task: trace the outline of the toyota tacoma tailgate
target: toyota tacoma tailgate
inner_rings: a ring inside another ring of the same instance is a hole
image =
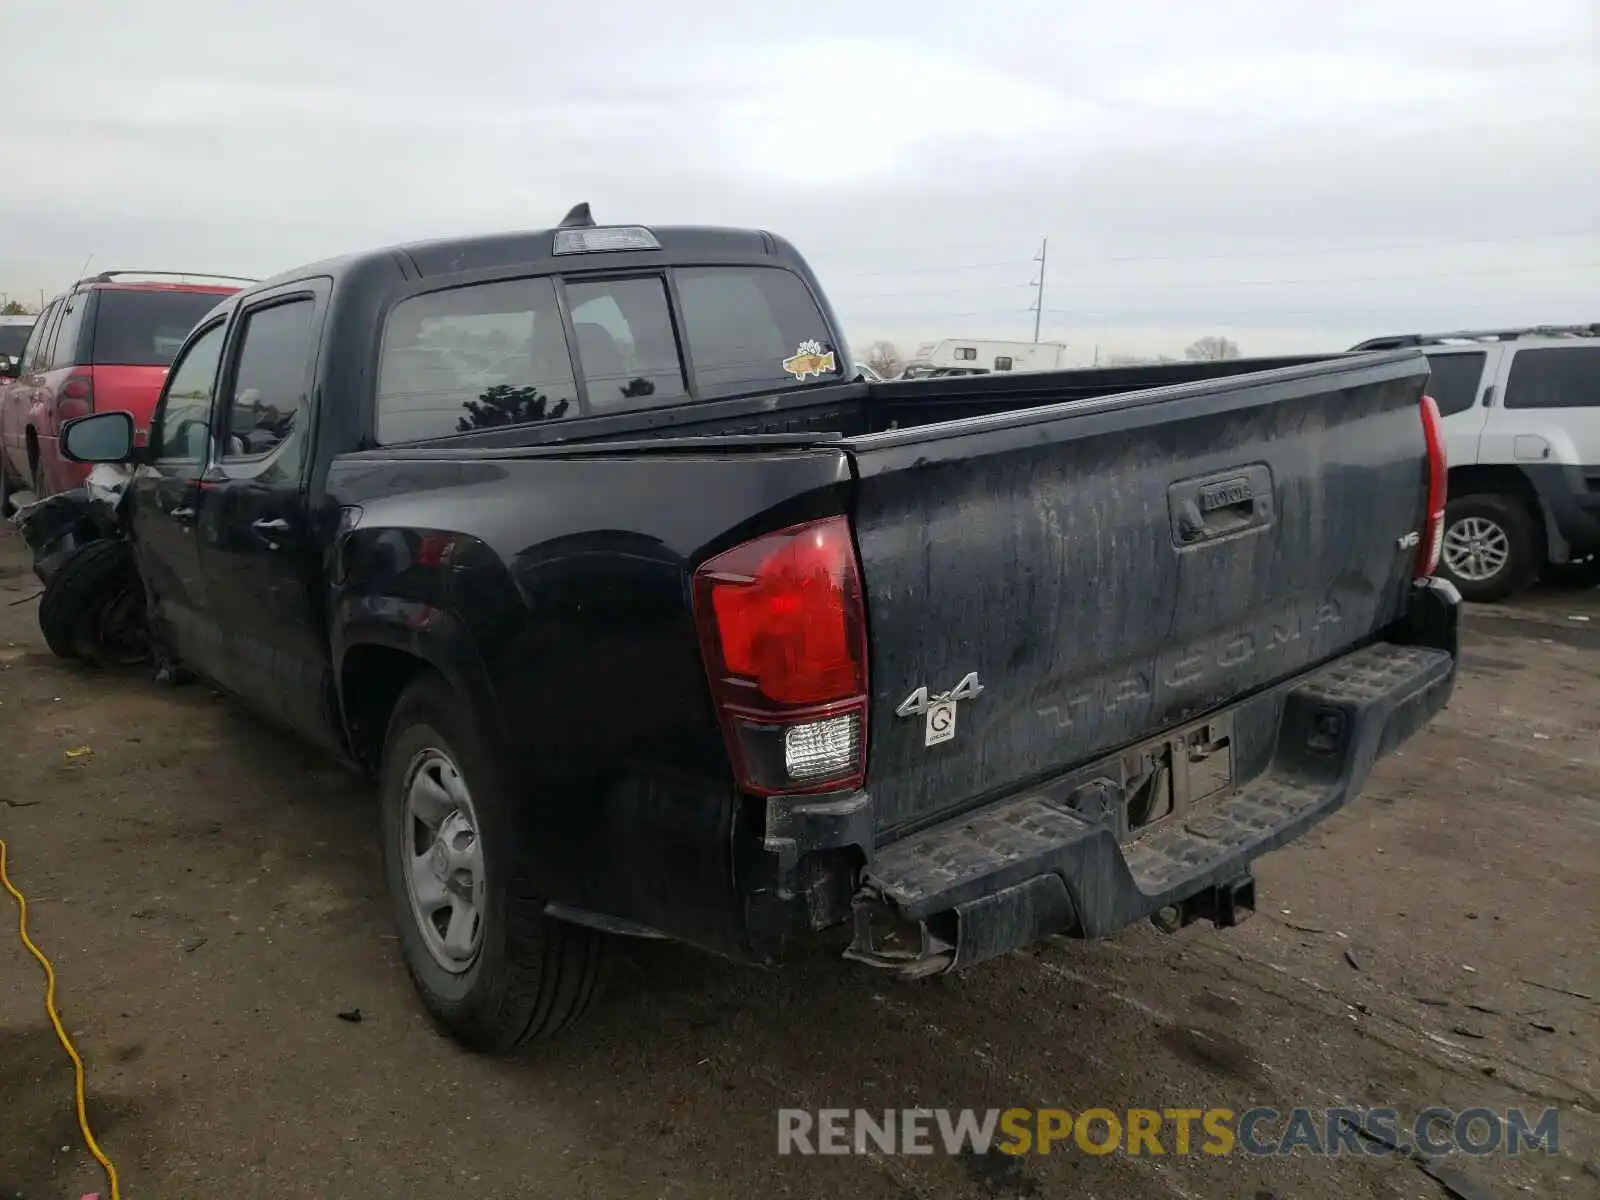
[[[999,938],[991,952],[1062,921],[1098,933],[1170,904],[1247,904],[1248,860],[1347,798],[1394,729],[1392,711],[1409,697],[1434,712],[1453,678],[1454,597],[1420,584],[1437,552],[1430,517],[1442,505],[1443,461],[1423,358],[1406,354],[1329,361],[1235,378],[874,434],[849,442],[858,476],[855,521],[870,631],[871,722],[867,777],[877,849],[860,899],[921,920],[979,900],[1006,915],[970,916],[974,938]],[[1448,604],[1434,648],[1411,645],[1420,591]],[[857,957],[871,958],[858,909]],[[982,956],[974,941],[959,957]]]

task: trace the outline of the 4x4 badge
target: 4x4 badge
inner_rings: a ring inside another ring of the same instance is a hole
[[[984,689],[975,671],[965,675],[955,687],[945,693],[931,694],[926,686],[919,686],[895,709],[896,715],[902,718],[925,714],[925,748],[951,740],[955,734],[957,704],[961,701],[975,699]]]

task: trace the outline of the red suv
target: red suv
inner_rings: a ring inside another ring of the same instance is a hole
[[[88,468],[62,460],[57,450],[57,431],[66,421],[99,410],[125,410],[133,413],[139,438],[143,440],[170,363],[192,328],[210,309],[249,280],[238,277],[152,272],[108,272],[80,281],[45,307],[38,317],[20,360],[5,368],[0,391],[0,501],[12,491],[31,490],[39,498],[80,485]],[[167,282],[127,276],[160,276],[184,282]],[[196,283],[190,279],[233,281]]]

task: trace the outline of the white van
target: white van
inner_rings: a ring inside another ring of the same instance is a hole
[[[955,338],[922,344],[917,350],[903,372],[904,378],[1003,372],[1032,372],[1058,370],[1065,367],[1066,344]]]
[[[33,327],[37,319],[35,315],[8,315],[0,315],[0,356],[8,358],[19,358],[27,343]]]

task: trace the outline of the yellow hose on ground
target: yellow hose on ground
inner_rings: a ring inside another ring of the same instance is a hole
[[[67,1032],[55,1007],[56,978],[53,966],[48,958],[32,940],[27,931],[27,902],[24,894],[12,884],[6,873],[6,842],[0,838],[0,882],[18,904],[18,930],[22,943],[44,969],[47,982],[45,1002],[48,1014],[58,1039],[74,1064],[76,1116],[85,1144],[106,1175],[110,1191],[110,1200],[120,1200],[119,1180],[114,1166],[98,1145],[89,1127],[86,1111],[85,1074],[83,1063]]]

